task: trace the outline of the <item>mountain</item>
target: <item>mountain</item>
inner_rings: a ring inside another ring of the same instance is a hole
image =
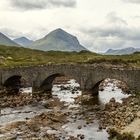
[[[45,51],[67,51],[69,52],[74,51],[79,52],[83,50],[85,50],[89,51],[81,45],[80,44],[77,38],[74,36],[59,28],[60,29],[57,29],[49,33],[48,35],[41,39],[34,42],[30,45],[31,48]]]
[[[107,55],[119,55],[132,54],[135,52],[140,52],[140,48],[136,48],[130,47],[128,48],[120,49],[116,50],[110,49],[106,52],[104,53]]]
[[[29,38],[23,37],[19,37],[21,38],[17,38],[13,40],[14,42],[20,45],[25,47],[30,45],[33,41],[28,39]]]
[[[0,31],[0,45],[11,46],[19,46],[19,45],[6,36],[2,33]]]

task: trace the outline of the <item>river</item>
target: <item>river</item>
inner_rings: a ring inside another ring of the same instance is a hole
[[[72,79],[65,84],[54,85],[52,91],[53,98],[57,98],[62,102],[64,102],[64,109],[61,109],[62,112],[69,112],[69,114],[67,118],[68,122],[63,125],[62,125],[60,130],[53,130],[51,129],[47,130],[48,135],[49,134],[53,134],[53,133],[62,140],[67,140],[71,136],[78,137],[79,139],[92,140],[106,140],[108,139],[108,135],[106,131],[107,130],[99,130],[99,126],[98,121],[100,121],[96,118],[95,113],[95,112],[91,110],[97,105],[100,105],[100,107],[103,107],[105,103],[109,102],[110,99],[114,97],[115,98],[117,102],[122,102],[122,98],[125,98],[129,96],[129,95],[123,93],[121,89],[119,89],[116,85],[116,81],[112,82],[108,82],[103,91],[100,91],[98,96],[93,97],[86,95],[82,96],[82,92],[79,89],[79,85],[76,81]],[[9,107],[3,108],[1,109],[0,120],[0,126],[2,127],[10,123],[18,121],[23,121],[27,119],[25,118],[32,118],[44,112],[55,110],[55,108],[52,109],[48,108],[48,109],[43,106],[43,102],[45,102],[45,100],[37,103],[35,102],[34,104],[11,108]],[[22,89],[22,92],[33,95],[29,92],[32,92],[32,88],[25,88],[27,89]],[[81,100],[77,101],[81,96],[87,99],[86,102],[83,103]],[[1,134],[0,133],[0,138],[9,134],[8,131],[7,133]],[[16,138],[18,139],[22,139],[20,136]],[[19,133],[17,132],[12,132],[15,133]]]

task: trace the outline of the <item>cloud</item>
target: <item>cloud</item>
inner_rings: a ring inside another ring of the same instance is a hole
[[[138,28],[131,28],[125,27],[127,28],[115,27],[106,27],[102,28],[96,27],[95,28],[83,30],[86,33],[92,36],[93,37],[98,38],[96,37],[104,38],[108,38],[113,37],[118,38],[122,40],[140,40],[140,29]]]
[[[138,28],[130,27],[132,28],[126,27],[106,27],[102,28],[97,27],[93,27],[89,29],[81,29],[81,32],[84,34],[88,35],[86,42],[88,39],[88,46],[91,50],[96,51],[105,51],[111,48],[113,49],[117,49],[129,47],[136,47],[136,48],[140,47],[140,29]]]
[[[85,28],[80,29],[87,34],[93,37],[98,38],[96,37],[104,38],[108,38],[113,37],[122,38],[124,39],[126,37],[128,29],[127,28],[127,22],[118,16],[117,15],[115,12],[112,12],[110,13],[106,16],[107,22],[103,24],[103,25],[99,27],[100,26]]]
[[[16,30],[4,27],[1,27],[0,30],[0,32],[4,33],[5,35],[11,38],[16,38],[18,36],[22,36],[24,34],[22,32],[16,31]]]
[[[122,0],[125,2],[133,3],[138,4],[140,4],[140,0]]]
[[[115,24],[120,26],[121,25],[128,25],[126,21],[120,17],[118,16],[116,12],[111,12],[106,16],[109,23],[111,24]]]
[[[87,44],[90,50],[97,51],[105,51],[109,49],[117,49],[129,47],[136,47],[136,48],[140,47],[140,28],[131,26],[129,27],[126,21],[118,16],[116,13],[112,12],[106,16],[108,21],[101,26],[97,26],[83,27],[79,29],[83,35],[84,36],[85,34],[86,38],[85,42],[82,43],[86,46],[86,42],[88,42]]]
[[[44,37],[48,31],[47,30],[46,28],[38,27],[35,29],[31,29],[22,31],[15,29],[17,28],[13,29],[15,28],[0,27],[0,32],[4,34],[8,37],[12,39],[18,38],[19,37],[23,37],[23,36],[27,37],[32,40],[36,40],[40,38],[40,37]]]
[[[71,8],[76,6],[76,1],[74,0],[69,0],[71,1],[67,0],[10,0],[11,4],[15,7],[23,10],[28,10],[39,9],[43,9],[57,7],[71,7]]]

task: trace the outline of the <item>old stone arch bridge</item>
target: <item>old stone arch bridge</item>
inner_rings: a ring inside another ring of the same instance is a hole
[[[50,91],[52,88],[52,83],[55,78],[62,75],[73,77],[80,85],[82,91],[91,91],[96,94],[98,91],[98,89],[100,82],[107,78],[115,79],[120,80],[126,83],[130,89],[130,90],[137,91],[135,92],[140,91],[140,69],[136,68],[132,68],[117,66],[110,66],[112,67],[107,66],[103,66],[95,64],[50,64],[46,65],[36,66],[32,66],[13,68],[8,68],[0,69],[0,88],[7,87],[8,89],[9,85],[11,87],[15,85],[15,84],[19,86],[20,86],[20,81],[21,77],[26,80],[26,85],[28,82],[28,86],[32,86],[33,87],[33,91]]]

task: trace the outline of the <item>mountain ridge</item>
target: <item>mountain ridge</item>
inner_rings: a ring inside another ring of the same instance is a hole
[[[117,50],[111,49],[107,50],[104,54],[109,55],[119,55],[132,54],[136,52],[140,52],[140,48],[139,48],[127,47],[129,48],[119,49],[115,49]]]
[[[87,49],[80,44],[77,38],[77,37],[74,36],[68,33],[62,29],[61,28],[57,28],[59,29],[54,30],[41,39],[38,40],[33,42],[30,47],[33,49],[36,49],[46,51],[74,51],[78,52],[83,50],[87,50],[88,51]]]
[[[26,47],[30,45],[33,41],[28,39],[27,37],[20,37],[13,40],[13,41],[18,44],[24,47]]]
[[[21,46],[19,45],[12,40],[2,33],[0,31],[0,45],[11,46]]]

